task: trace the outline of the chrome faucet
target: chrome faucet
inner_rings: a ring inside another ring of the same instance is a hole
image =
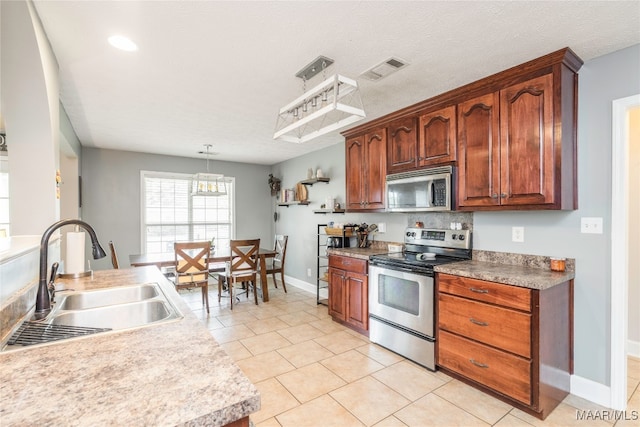
[[[39,285],[36,300],[35,317],[39,319],[44,318],[51,310],[51,296],[47,284],[48,246],[48,242],[54,231],[63,226],[68,225],[77,225],[82,227],[88,232],[92,242],[92,254],[94,259],[99,259],[105,257],[106,253],[99,243],[95,232],[91,226],[85,222],[77,219],[68,219],[59,221],[50,226],[44,233],[41,240],[40,249],[40,260]]]

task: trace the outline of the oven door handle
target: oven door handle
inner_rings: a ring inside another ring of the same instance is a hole
[[[420,274],[413,270],[409,268],[408,268],[397,266],[396,265],[392,266],[381,264],[374,263],[372,266],[379,267],[380,269],[384,268],[385,269],[393,271],[402,271],[411,273],[416,274]]]

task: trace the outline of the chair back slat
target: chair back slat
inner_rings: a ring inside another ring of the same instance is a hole
[[[197,281],[206,280],[208,273],[208,257],[210,249],[210,244],[207,240],[200,242],[178,242],[174,243],[176,274],[179,276],[184,276],[193,278]],[[185,280],[179,279],[180,283]]]
[[[274,263],[279,263],[283,266],[285,260],[288,237],[287,235],[276,235],[275,238],[274,250],[276,254],[274,257]]]
[[[202,303],[206,305],[207,313],[209,312],[208,293],[208,288],[209,270],[208,259],[210,252],[210,241],[201,241],[197,242],[174,242],[175,263],[174,282],[176,289],[188,289],[199,286],[202,290]]]
[[[258,264],[258,258],[260,239],[247,239],[243,240],[231,240],[230,245],[230,274],[233,276],[254,276],[257,270]]]
[[[111,259],[112,265],[114,269],[119,269],[119,264],[117,255],[115,247],[113,241],[109,241],[109,247],[111,255]]]

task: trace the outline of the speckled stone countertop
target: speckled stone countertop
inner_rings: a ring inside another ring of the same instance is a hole
[[[566,258],[566,272],[551,271],[549,267],[550,257],[474,250],[472,256],[473,260],[445,264],[434,267],[434,271],[444,273],[494,282],[535,289],[546,289],[575,278],[575,260]],[[329,254],[339,255],[368,260],[371,255],[388,253],[387,242],[374,242],[369,248],[332,248],[328,250]]]
[[[158,282],[165,294],[184,315],[182,319],[126,331],[115,331],[34,347],[0,353],[0,419],[2,425],[163,425],[222,426],[243,418],[260,409],[260,397],[258,391],[181,299],[173,287],[155,267],[97,271],[92,278],[58,281],[64,286],[78,290]]]
[[[328,254],[347,256],[360,259],[368,260],[371,255],[382,254],[389,252],[388,247],[389,242],[373,241],[369,247],[365,248],[352,247],[342,248],[330,248],[327,250]]]
[[[575,259],[566,259],[566,271],[562,272],[551,271],[549,267],[550,257],[473,250],[472,260],[446,264],[434,267],[435,272],[444,273],[516,286],[544,290],[575,278]]]

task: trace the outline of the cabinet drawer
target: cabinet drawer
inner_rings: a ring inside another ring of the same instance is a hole
[[[438,365],[447,368],[528,405],[531,405],[531,361],[500,351],[452,334],[445,331],[440,331],[438,341]]]
[[[480,280],[458,276],[439,273],[438,276],[438,291],[461,296],[481,301],[531,312],[531,289]]]
[[[367,268],[368,262],[365,260],[344,256],[329,255],[329,266],[331,267],[353,272],[364,274],[367,274]]]
[[[531,315],[505,308],[445,294],[441,292],[438,296],[438,327],[501,349],[529,358],[531,354]]]

